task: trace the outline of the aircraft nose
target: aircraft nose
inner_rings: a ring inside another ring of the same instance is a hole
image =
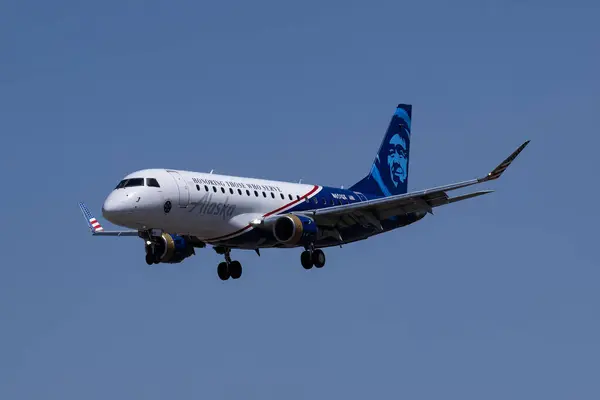
[[[125,201],[121,199],[113,194],[112,194],[107,197],[102,207],[102,213],[103,217],[111,222],[116,223],[119,217],[130,212]]]

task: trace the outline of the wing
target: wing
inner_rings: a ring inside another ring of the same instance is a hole
[[[105,231],[104,229],[94,216],[92,215],[90,211],[84,203],[80,202],[79,205],[81,211],[91,231],[93,236],[139,236],[138,231]]]
[[[392,196],[356,203],[314,210],[304,212],[309,216],[313,217],[318,225],[334,226],[340,223],[349,224],[356,223],[356,220],[366,220],[381,229],[379,221],[398,215],[419,211],[432,213],[433,208],[494,192],[490,190],[479,191],[454,197],[450,197],[447,192],[485,182],[491,181],[499,178],[507,168],[528,144],[529,140],[516,149],[510,156],[484,177],[410,193]]]

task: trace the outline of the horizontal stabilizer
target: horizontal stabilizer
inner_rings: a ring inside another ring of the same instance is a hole
[[[480,191],[466,194],[449,198],[448,197],[447,203],[452,203],[472,198],[494,192],[493,190],[482,190],[484,191]]]

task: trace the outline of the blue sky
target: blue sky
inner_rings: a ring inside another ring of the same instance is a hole
[[[3,170],[0,299],[0,399],[126,399],[135,398],[298,399],[363,398],[460,399],[597,399],[600,395],[600,304],[597,244],[597,114],[600,107],[600,4],[590,1],[322,2],[235,1],[223,2],[82,2],[58,0],[0,3],[0,165]],[[220,257],[210,248],[179,265],[145,266],[142,242],[134,238],[91,238],[76,205],[83,199],[97,215],[104,198],[125,174],[141,168],[164,167],[341,186],[354,183],[366,174],[394,108],[399,101],[413,104],[409,191],[471,178],[489,171],[526,139],[533,141],[499,181],[485,185],[496,193],[442,208],[413,226],[327,252],[328,264],[323,270],[302,270],[298,249],[235,253],[245,267],[243,279],[222,283],[215,274]]]

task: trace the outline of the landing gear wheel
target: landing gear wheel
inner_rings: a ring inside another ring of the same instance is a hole
[[[154,262],[154,255],[150,252],[148,252],[145,257],[145,260],[148,265],[152,265]]]
[[[312,256],[312,262],[316,268],[322,268],[325,264],[326,258],[325,260],[325,255],[323,251],[319,249],[313,251]]]
[[[228,268],[228,266],[226,262],[222,262],[218,265],[217,272],[217,273],[220,279],[224,281],[228,279],[229,279],[230,275]]]
[[[241,264],[237,261],[232,261],[229,265],[228,267],[229,273],[232,279],[238,279],[241,277],[242,273],[242,268]]]
[[[303,251],[301,254],[301,263],[305,270],[306,269],[307,270],[312,268],[313,264],[313,262],[310,251]]]

